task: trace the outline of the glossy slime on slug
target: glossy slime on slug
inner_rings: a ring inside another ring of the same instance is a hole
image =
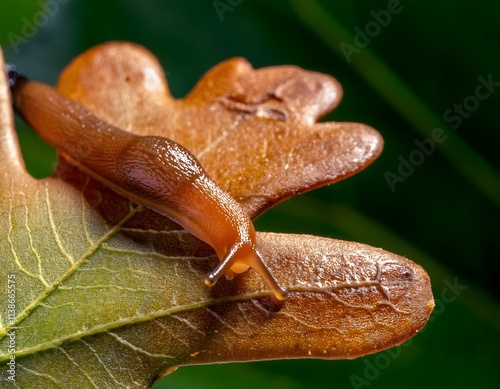
[[[27,80],[10,70],[9,77],[15,108],[21,115],[46,142],[56,147],[61,154],[83,172],[106,185],[116,192],[177,222],[188,231],[214,248],[221,262],[205,279],[206,285],[213,286],[224,273],[230,279],[237,273],[241,273],[252,267],[261,275],[277,298],[281,300],[286,298],[287,292],[281,288],[256,249],[256,233],[252,222],[234,199],[210,179],[196,158],[182,146],[167,138],[155,136],[139,136],[119,129],[101,120],[77,103],[66,98],[49,85]]]

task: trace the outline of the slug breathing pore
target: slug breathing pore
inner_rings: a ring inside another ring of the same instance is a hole
[[[58,152],[83,172],[125,197],[172,219],[188,231],[214,248],[221,262],[205,278],[205,284],[212,287],[223,274],[230,280],[237,273],[243,273],[250,267],[259,273],[276,297],[280,300],[286,299],[287,293],[278,283],[258,252],[256,244],[256,233],[252,222],[238,203],[209,177],[197,159],[184,147],[169,139],[157,136],[139,136],[122,130],[98,118],[79,104],[66,98],[54,88],[45,84],[28,80],[15,71],[12,65],[7,70],[15,109],[32,128],[48,143],[57,148]]]

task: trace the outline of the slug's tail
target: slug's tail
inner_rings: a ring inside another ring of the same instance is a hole
[[[243,245],[232,248],[224,259],[220,262],[216,268],[205,277],[205,284],[208,286],[212,286],[225,274],[229,275],[232,278],[235,265],[248,265],[243,268],[251,267],[260,274],[278,300],[285,300],[288,294],[287,291],[280,286],[275,278],[263,261],[261,256],[254,247],[249,248],[247,245]]]
[[[27,78],[17,70],[17,68],[14,64],[10,64],[8,63],[6,64],[5,65],[5,70],[8,80],[8,84],[11,89],[11,90],[15,90],[20,84],[27,81]]]
[[[9,87],[11,91],[13,104],[15,110],[20,116],[24,118],[24,117],[18,108],[18,102],[17,93],[23,84],[24,84],[29,80],[22,73],[18,72],[16,65],[6,63],[5,66],[5,70]]]

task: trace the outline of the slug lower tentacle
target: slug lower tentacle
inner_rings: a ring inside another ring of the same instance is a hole
[[[9,82],[11,86],[15,108],[20,114],[46,142],[57,148],[61,154],[83,172],[106,185],[116,192],[177,222],[188,231],[214,248],[221,262],[205,279],[206,285],[213,286],[222,275],[232,278],[235,273],[241,273],[252,267],[260,274],[278,299],[286,299],[287,292],[281,288],[256,249],[256,234],[253,224],[238,203],[209,177],[196,158],[181,145],[164,137],[150,136],[139,136],[119,129],[99,119],[79,104],[64,97],[54,88],[48,85],[27,80],[14,71],[9,71]]]

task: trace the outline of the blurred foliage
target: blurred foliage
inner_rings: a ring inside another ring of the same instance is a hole
[[[305,194],[271,209],[256,222],[259,230],[323,235],[371,244],[408,257],[424,266],[430,274],[438,306],[424,332],[399,348],[351,361],[278,361],[239,365],[186,367],[158,382],[156,388],[329,388],[386,388],[495,387],[500,350],[500,291],[495,285],[500,268],[497,243],[500,195],[497,151],[500,135],[496,118],[500,102],[496,84],[486,98],[473,100],[481,77],[500,82],[499,18],[500,3],[494,0],[390,1],[234,0],[207,1],[181,0],[124,0],[109,2],[70,0],[46,0],[0,4],[0,40],[7,59],[33,78],[53,83],[64,66],[81,51],[107,40],[130,40],[143,45],[156,54],[164,67],[172,93],[177,97],[185,95],[207,69],[229,57],[244,56],[256,67],[287,63],[333,75],[344,86],[344,99],[339,108],[323,120],[353,121],[367,123],[382,132],[386,143],[383,155],[369,169],[340,183]],[[56,154],[19,121],[18,131],[28,169],[36,178],[50,174]],[[449,137],[391,191],[384,173],[397,173],[401,161],[418,149],[414,140],[424,141],[436,127],[442,128]],[[462,122],[454,130],[444,114],[464,103]],[[37,30],[29,40],[13,43],[11,33],[20,34],[28,20]],[[358,31],[369,32],[367,47],[355,46]],[[347,43],[358,50],[348,58],[341,52]],[[46,23],[40,14],[52,10]],[[383,13],[390,9],[400,12]]]

